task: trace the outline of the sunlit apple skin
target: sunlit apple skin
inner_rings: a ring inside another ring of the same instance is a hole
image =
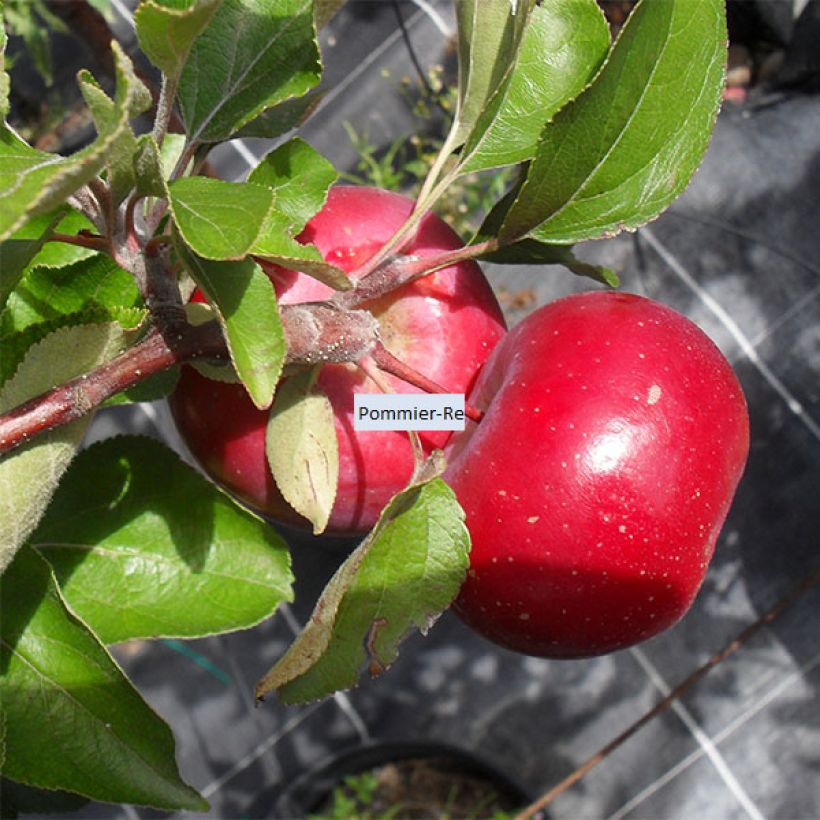
[[[472,541],[471,568],[454,607],[472,628],[503,646],[531,655],[572,658],[606,653],[642,641],[672,625],[686,612],[701,584],[746,461],[749,436],[748,415],[744,395],[732,368],[711,340],[688,319],[649,299],[624,293],[596,292],[567,297],[541,308],[508,333],[483,370],[468,400],[487,412],[482,422],[455,436],[448,449],[451,461],[445,476],[465,509]]]
[[[382,342],[395,356],[454,393],[465,392],[505,331],[503,316],[489,285],[475,262],[462,262],[405,286],[389,295],[366,305],[378,319]],[[186,366],[170,402],[177,426],[189,449],[213,479],[251,507],[276,521],[303,528],[309,526],[282,498],[270,474],[264,451],[267,412],[255,409],[241,385],[224,384],[208,379]],[[353,431],[353,405],[355,392],[378,392],[378,388],[353,365],[325,365],[317,382],[333,403],[340,464],[338,489],[327,532],[339,534],[359,534],[371,529],[385,503],[407,484],[413,469],[412,449],[406,432]],[[413,202],[402,195],[366,187],[333,187],[324,208],[310,221],[300,238],[316,245],[325,259],[349,273],[368,260],[393,234],[411,212]],[[334,292],[313,278],[270,265],[266,267],[282,304],[322,300]],[[442,220],[427,215],[405,253],[425,257],[461,247],[463,242]],[[422,442],[428,450],[443,446],[449,433],[422,434]],[[385,379],[398,392],[420,392],[402,381],[386,375]]]

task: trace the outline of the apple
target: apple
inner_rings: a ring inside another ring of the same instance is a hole
[[[687,611],[702,582],[747,458],[749,437],[748,413],[743,393],[732,368],[711,340],[687,318],[647,298],[620,292],[592,292],[563,298],[536,311],[507,334],[484,368],[467,400],[487,413],[479,425],[471,424],[448,444],[449,463],[445,476],[464,508],[472,540],[471,567],[453,608],[469,626],[501,645],[530,655],[571,658],[602,654],[642,641],[672,625]]]
[[[506,328],[496,298],[477,264],[467,260],[420,279],[365,305],[378,320],[382,342],[393,355],[453,393],[466,392]],[[309,526],[283,499],[272,479],[265,455],[265,431],[268,413],[255,408],[241,385],[221,383],[206,378],[190,367],[185,367],[170,404],[178,428],[187,445],[211,478],[252,508],[272,519],[302,528]],[[414,466],[411,445],[405,431],[355,431],[353,425],[354,393],[380,390],[355,364],[327,364],[317,380],[333,404],[339,448],[339,483],[327,533],[360,534],[371,529],[388,500],[408,483]],[[325,205],[309,222],[299,239],[315,244],[326,260],[352,273],[384,244],[410,215],[414,202],[398,194],[367,187],[332,187]],[[272,280],[282,305],[323,300],[333,295],[331,288],[306,275],[266,264],[265,268]],[[460,248],[463,243],[453,230],[435,215],[427,215],[404,252],[421,258]],[[422,433],[421,441],[427,451],[444,446],[449,432]],[[421,392],[401,380],[385,375],[385,379],[396,392]]]

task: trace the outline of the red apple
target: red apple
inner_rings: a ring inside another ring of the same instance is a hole
[[[506,328],[492,290],[476,263],[467,261],[442,269],[365,306],[378,318],[382,343],[399,359],[454,393],[466,392]],[[308,525],[279,495],[264,456],[267,412],[256,410],[241,385],[224,384],[206,378],[186,366],[170,403],[179,431],[192,452],[212,478],[251,507],[276,520],[303,527]],[[406,432],[353,431],[353,395],[358,392],[378,392],[378,388],[354,365],[325,365],[317,382],[333,403],[340,461],[338,490],[327,531],[344,535],[369,531],[386,502],[407,483],[414,467],[411,446]],[[350,273],[369,259],[408,217],[414,205],[408,197],[368,187],[333,187],[324,208],[310,220],[300,238],[316,245],[326,260]],[[267,267],[282,304],[324,300],[334,292],[310,276],[272,266]],[[423,257],[462,247],[460,239],[441,219],[429,214],[404,252]],[[448,433],[422,434],[425,449],[444,446]],[[420,392],[406,383],[386,375],[396,392]]]
[[[672,625],[687,611],[702,581],[747,458],[749,429],[745,398],[732,368],[711,340],[687,318],[649,299],[624,293],[592,292],[565,298],[541,308],[508,333],[486,364],[468,401],[487,413],[478,426],[471,424],[448,445],[450,463],[445,475],[466,512],[472,542],[471,567],[454,608],[470,626],[501,645],[532,655],[572,658],[605,653],[641,641]]]

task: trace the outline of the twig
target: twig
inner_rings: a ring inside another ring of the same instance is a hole
[[[47,241],[65,243],[100,251],[107,251],[109,248],[109,242],[102,236],[84,233],[72,234],[53,233],[48,237]]]
[[[101,215],[105,222],[106,229],[105,233],[110,236],[114,229],[114,223],[113,202],[110,189],[100,178],[94,177],[88,183],[88,187],[91,191],[99,204]]]
[[[228,354],[220,326],[214,321],[195,326],[180,322],[172,305],[168,305],[168,319],[164,324],[156,313],[152,313],[156,324],[145,338],[109,362],[92,371],[31,399],[0,417],[0,455],[20,446],[39,434],[66,424],[88,413],[112,395],[129,388],[174,365],[197,359],[226,359]],[[311,365],[326,362],[355,362],[368,354],[378,337],[378,323],[369,313],[362,311],[340,311],[320,303],[282,306],[281,313],[287,347],[286,364]]]
[[[443,252],[427,257],[395,255],[386,259],[363,275],[358,278],[353,289],[335,294],[331,301],[339,307],[355,307],[393,291],[400,287],[443,269],[464,261],[473,260],[496,250],[500,247],[497,239],[493,238],[481,243]],[[365,270],[370,266],[369,262],[359,270]],[[356,279],[358,273],[353,273],[352,278]]]
[[[782,598],[771,610],[749,626],[678,685],[665,697],[630,726],[587,760],[567,777],[517,815],[515,820],[527,820],[543,809],[585,776],[590,771],[652,719],[664,711],[698,682],[713,668],[733,654],[739,649],[764,627],[772,622],[803,595],[820,582],[820,569],[816,569]]]
[[[146,338],[91,373],[77,377],[23,404],[0,419],[0,454],[11,450],[39,434],[79,419],[110,397],[139,383],[150,376],[163,371],[180,362],[203,357],[213,358],[225,353],[225,346],[219,326],[215,321],[191,328],[171,345],[156,328],[149,332]]]
[[[68,204],[83,214],[101,233],[105,231],[105,225],[103,217],[96,199],[91,193],[87,186],[83,186],[72,194],[68,199]]]
[[[171,78],[167,75],[163,74],[161,88],[157,108],[153,131],[153,135],[156,141],[157,145],[161,148],[170,123],[173,112],[174,99],[176,94],[177,83],[175,78]]]
[[[402,284],[411,282],[447,267],[466,261],[473,260],[493,252],[500,248],[500,242],[494,237],[483,242],[461,248],[456,250],[443,252],[437,256],[417,258],[409,257],[398,262]]]

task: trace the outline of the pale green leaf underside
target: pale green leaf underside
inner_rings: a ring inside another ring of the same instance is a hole
[[[171,78],[176,78],[181,73],[190,50],[197,37],[205,27],[223,0],[190,0],[182,6],[177,0],[169,3],[165,0],[142,0],[135,13],[134,18],[138,40],[141,48],[156,67]]]
[[[136,139],[130,127],[120,128],[117,138],[112,144],[106,160],[106,174],[114,207],[119,205],[134,186],[133,156],[136,150]],[[106,133],[116,128],[117,112],[115,103],[107,95],[90,73],[86,70],[80,70],[77,79],[81,92],[92,114],[98,134]]]
[[[401,492],[390,502],[372,533],[336,572],[319,601],[308,625],[290,649],[257,685],[257,698],[273,690],[285,704],[318,699],[354,685],[361,668],[369,658],[371,675],[380,673],[396,659],[399,641],[414,627],[425,630],[457,594],[468,567],[469,541],[462,511],[451,490],[440,478]]]
[[[239,261],[212,261],[198,256],[177,238],[176,249],[187,270],[216,311],[224,332],[232,362],[255,405],[261,409],[270,406],[283,364],[286,351],[286,344],[273,285],[258,265],[250,259]]]
[[[181,114],[190,142],[216,142],[225,140],[264,111],[283,101],[303,95],[319,81],[321,68],[313,21],[311,0],[224,0],[194,44],[182,73],[177,94]]]
[[[615,234],[624,229],[633,229],[653,218],[684,189],[703,157],[721,99],[726,51],[726,26],[723,0],[643,0],[632,13],[598,78],[581,96],[561,110],[545,129],[527,178],[502,227],[501,239],[508,242],[526,235],[545,242],[566,244]]]
[[[141,637],[195,637],[249,627],[269,616],[283,600],[291,600],[289,558],[285,543],[272,527],[238,506],[158,441],[134,436],[110,439],[81,452],[71,465],[31,541],[53,567],[68,603],[106,644]],[[156,493],[159,486],[173,487],[173,492]]]
[[[102,801],[143,804],[169,809],[206,810],[208,804],[179,777],[174,755],[174,742],[170,729],[148,706],[86,625],[66,607],[47,562],[28,547],[22,549],[2,579],[2,617],[0,621],[0,652],[4,674],[0,679],[8,753],[3,774],[13,779],[46,789],[65,789]]]
[[[0,25],[0,120],[5,122],[9,109],[10,78],[5,69],[5,50],[7,42],[7,38],[4,25]],[[0,7],[0,23],[2,23],[2,7]]]
[[[456,11],[458,22],[459,88],[458,100],[453,127],[447,141],[453,148],[458,147],[469,135],[489,101],[503,84],[515,59],[533,2],[529,0],[514,2],[510,0],[457,0]]]
[[[268,421],[266,433],[266,451],[268,463],[278,488],[287,502],[313,525],[314,534],[320,534],[326,528],[336,495],[339,470],[339,456],[333,409],[328,398],[315,384],[316,370],[296,374],[290,377],[278,388]]]
[[[30,443],[0,458],[0,539],[0,572],[8,565],[17,550],[37,525],[64,471],[74,456],[90,419],[89,415],[77,421],[39,436]],[[53,333],[31,348],[15,374],[0,390],[0,413],[5,412],[52,387],[91,370],[116,355],[124,346],[127,336],[117,323],[64,328]]]
[[[29,146],[5,127],[0,127],[0,240],[6,239],[30,217],[52,210],[63,204],[69,196],[98,174],[121,137],[130,128],[129,121],[150,98],[146,96],[146,89],[134,74],[132,64],[115,40],[112,46],[116,63],[117,83],[115,109],[110,128],[101,132],[92,144],[69,157],[39,151]]]
[[[164,169],[161,150],[152,134],[143,134],[138,138],[133,160],[136,193],[142,196],[148,196],[170,198],[166,181],[171,169]],[[166,135],[165,142],[171,142],[170,138],[178,139],[180,135]]]

